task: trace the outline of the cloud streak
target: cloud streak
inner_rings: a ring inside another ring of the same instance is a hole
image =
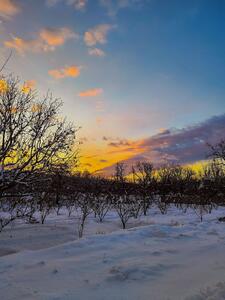
[[[89,89],[81,92],[77,95],[80,97],[96,97],[102,94],[103,93],[103,89],[101,88],[92,88],[94,89]]]

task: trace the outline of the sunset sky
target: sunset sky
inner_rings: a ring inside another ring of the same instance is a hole
[[[225,136],[225,0],[36,0],[0,0],[0,61],[2,65],[12,49],[13,54],[4,72],[18,75],[29,86],[38,90],[42,96],[49,90],[57,97],[63,98],[63,114],[81,128],[79,132],[81,163],[82,168],[92,172],[100,170],[110,172],[115,162],[124,160],[129,166],[139,160],[150,160],[157,165],[168,162],[189,164],[205,159],[207,152],[206,143],[214,143]]]

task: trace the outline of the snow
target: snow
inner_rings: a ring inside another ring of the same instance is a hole
[[[7,300],[20,299],[65,300],[134,300],[138,299],[143,300],[221,300],[225,298],[225,224],[218,222],[218,217],[225,216],[225,208],[220,208],[205,216],[202,223],[192,210],[188,210],[185,214],[171,207],[166,215],[161,215],[157,208],[152,208],[148,216],[144,216],[137,220],[133,219],[129,221],[127,230],[121,230],[121,225],[115,212],[110,212],[102,224],[97,222],[93,216],[89,217],[85,229],[84,237],[78,241],[76,224],[77,216],[67,217],[65,209],[57,217],[54,212],[48,217],[45,224],[26,224],[22,221],[14,223],[0,234],[0,299]]]

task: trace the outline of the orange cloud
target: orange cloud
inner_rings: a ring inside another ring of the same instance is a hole
[[[92,48],[88,50],[89,55],[94,56],[101,57],[105,56],[105,52],[102,50],[98,48]]]
[[[11,0],[0,0],[0,16],[5,19],[9,19],[19,13],[21,9],[20,8],[20,7],[15,1]]]
[[[40,34],[39,33],[41,39],[46,42],[46,44],[53,47],[60,46],[64,44],[66,40],[76,37],[76,34],[69,29],[69,28],[64,27],[62,28],[56,29],[46,28],[41,31]]]
[[[15,49],[18,53],[22,54],[27,51],[34,51],[34,49],[36,49],[35,52],[39,47],[35,40],[26,40],[16,37],[15,37],[10,41],[5,41],[4,43],[5,47],[13,49]]]
[[[95,89],[90,89],[79,93],[79,95],[78,93],[79,97],[95,97],[101,95],[103,93],[103,89],[101,88],[93,88]]]
[[[84,37],[84,41],[87,46],[93,46],[99,43],[100,44],[105,44],[107,41],[107,35],[109,31],[113,29],[114,26],[113,26],[109,24],[101,24],[85,32]]]
[[[75,65],[71,65],[73,66],[66,66],[66,67],[61,69],[57,69],[49,70],[49,75],[56,79],[60,79],[68,77],[70,77],[74,78],[79,76],[80,74],[80,67]]]
[[[76,38],[78,35],[70,29],[65,27],[61,28],[45,28],[40,31],[38,35],[35,39],[25,39],[17,37],[13,37],[12,40],[4,42],[5,47],[9,48],[14,49],[19,53],[23,55],[24,53],[29,52],[45,52],[54,51],[56,47],[63,45],[67,40],[74,38]]]
[[[22,91],[25,93],[29,93],[30,91],[30,90],[34,89],[36,85],[36,81],[34,80],[27,80],[26,82],[25,80],[24,86],[23,84]]]

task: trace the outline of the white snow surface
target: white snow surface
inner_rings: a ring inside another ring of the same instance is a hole
[[[34,299],[51,300],[164,300],[225,300],[225,223],[218,222],[218,217],[225,216],[225,208],[220,208],[205,216],[201,223],[198,216],[189,209],[185,214],[171,207],[166,215],[161,215],[157,208],[152,208],[148,216],[130,220],[127,230],[120,230],[121,225],[115,212],[110,212],[102,224],[97,222],[93,215],[89,217],[85,229],[84,237],[78,241],[76,231],[76,216],[67,217],[65,209],[58,217],[53,213],[48,217],[45,224],[26,224],[22,221],[14,223],[0,234],[0,300]]]

